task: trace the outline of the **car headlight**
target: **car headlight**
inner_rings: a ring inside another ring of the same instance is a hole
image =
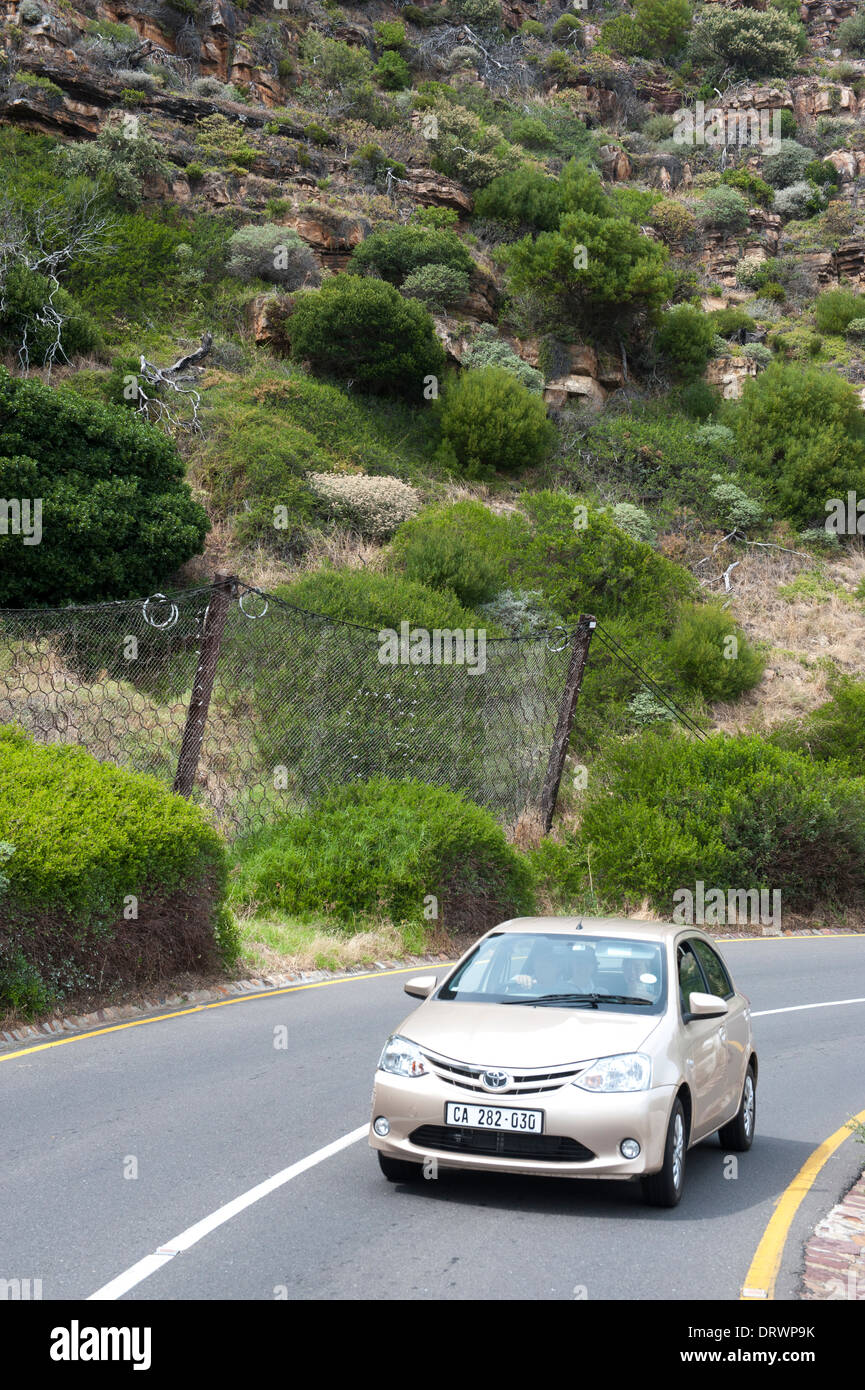
[[[387,1039],[378,1064],[380,1070],[406,1077],[417,1077],[428,1074],[430,1070],[419,1047],[411,1041],[397,1034]]]
[[[644,1053],[630,1053],[601,1058],[586,1068],[572,1084],[591,1092],[633,1092],[648,1089],[651,1082],[651,1059]]]

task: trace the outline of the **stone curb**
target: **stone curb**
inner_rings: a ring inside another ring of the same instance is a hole
[[[800,1298],[804,1300],[853,1300],[865,1302],[865,1172],[846,1195],[819,1223],[805,1247],[805,1265]]]
[[[265,994],[274,989],[329,980],[343,979],[394,969],[448,963],[439,957],[411,957],[398,961],[376,962],[372,965],[335,972],[321,970],[291,974],[276,974],[245,978],[182,994],[142,996],[142,1002],[105,1007],[84,1015],[56,1016],[48,1020],[0,1032],[0,1051],[13,1044],[39,1042],[52,1038],[146,1017],[165,1008],[179,1012],[189,1011],[202,1005],[232,998]]]

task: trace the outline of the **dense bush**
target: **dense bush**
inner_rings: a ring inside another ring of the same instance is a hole
[[[453,792],[414,781],[375,780],[341,788],[314,804],[304,816],[295,816],[250,840],[241,850],[239,868],[231,893],[237,903],[272,912],[320,913],[323,905],[348,927],[360,926],[364,918],[386,916],[396,922],[428,922],[433,930],[483,932],[500,921],[533,910],[530,873],[491,815]],[[439,911],[433,920],[423,914],[433,894]]]
[[[707,191],[702,200],[699,211],[700,219],[704,225],[714,227],[732,233],[744,230],[749,225],[748,204],[746,199],[735,189],[722,184]]]
[[[383,53],[374,70],[375,79],[383,89],[390,91],[397,91],[411,86],[411,70],[403,57],[392,49],[388,49]]]
[[[720,608],[713,605],[693,606],[683,613],[668,643],[667,652],[671,668],[686,686],[698,692],[708,700],[733,700],[760,682],[765,663],[735,622]]]
[[[808,219],[821,211],[824,201],[821,191],[811,182],[802,180],[780,189],[775,196],[774,210],[784,221]]]
[[[220,910],[227,875],[222,841],[197,807],[172,794],[154,779],[94,760],[79,746],[36,745],[21,730],[0,727],[0,840],[13,846],[3,873],[9,884],[0,901],[0,1005],[43,1007],[71,992],[152,981],[176,971],[211,969],[238,954],[233,930]]]
[[[696,219],[693,212],[683,204],[673,199],[662,199],[651,208],[648,218],[648,223],[657,230],[664,242],[670,245],[681,245],[692,238],[696,229]]]
[[[689,380],[701,375],[712,355],[716,330],[709,316],[691,305],[684,304],[675,306],[662,315],[656,336],[656,344],[661,354],[670,364],[674,372],[683,379]]]
[[[791,73],[806,42],[804,30],[800,24],[774,8],[763,11],[748,9],[727,10],[706,8],[693,25],[688,52],[695,64],[718,74],[729,67],[745,77],[782,77]]]
[[[6,276],[0,299],[0,345],[16,354],[24,347],[31,365],[42,366],[55,354],[58,363],[77,355],[98,352],[102,345],[98,325],[73,296],[44,276],[20,265],[12,268]]]
[[[542,373],[525,362],[508,343],[497,335],[495,329],[492,325],[487,324],[482,326],[462,360],[462,366],[479,370],[486,367],[501,367],[513,373],[528,389],[539,393],[543,391],[544,381]]]
[[[476,195],[474,212],[476,216],[547,231],[556,229],[562,210],[562,197],[558,182],[539,169],[524,164],[517,169],[500,175]]]
[[[345,275],[327,280],[320,290],[303,291],[298,295],[289,326],[292,357],[297,361],[309,361],[314,370],[353,379],[360,387],[393,391],[421,400],[425,377],[441,372],[445,359],[428,312],[419,303],[403,298],[395,288],[384,281],[368,277]]]
[[[865,12],[858,10],[839,24],[835,37],[839,45],[846,51],[865,55]]]
[[[326,568],[304,575],[290,584],[278,587],[275,592],[280,597],[298,607],[373,629],[398,628],[403,621],[427,628],[470,628],[477,625],[477,616],[459,601],[454,593],[411,580],[397,574],[385,574],[360,570],[340,570]]]
[[[34,380],[13,378],[0,367],[0,497],[42,500],[41,541],[27,545],[22,534],[0,534],[0,605],[23,606],[139,596],[156,590],[188,558],[201,552],[208,527],[205,511],[191,499],[181,459],[173,443],[160,431],[120,407],[103,406],[63,390],[55,391]]]
[[[691,22],[691,6],[688,0],[634,0],[633,13],[620,15],[602,25],[602,42],[604,47],[625,57],[634,56],[657,58],[668,56],[681,48]]]
[[[128,135],[120,124],[103,125],[96,140],[79,142],[58,147],[57,158],[62,173],[68,180],[84,176],[100,184],[122,203],[129,207],[135,207],[141,202],[144,185],[151,179],[171,180],[172,166],[165,160],[161,144],[144,130],[135,135]]]
[[[542,460],[554,438],[554,428],[547,418],[544,402],[536,392],[528,389],[513,372],[501,367],[486,367],[465,372],[447,388],[441,404],[440,419],[443,439],[452,450],[460,470],[467,476],[476,476],[493,469],[505,472],[531,467]]]
[[[321,275],[315,255],[295,231],[286,227],[265,224],[242,227],[229,240],[229,256],[227,268],[229,273],[246,282],[258,278],[293,290],[305,285],[319,285]]]
[[[469,292],[470,283],[468,275],[447,265],[433,263],[421,267],[407,276],[400,287],[403,295],[418,300],[432,312],[441,312],[464,299]]]
[[[397,286],[410,274],[421,267],[430,265],[445,266],[464,275],[469,274],[473,267],[472,257],[454,231],[410,223],[379,228],[356,247],[352,257],[352,266],[359,271],[370,271]]]
[[[714,736],[702,742],[648,733],[610,749],[603,767],[597,767],[581,809],[579,854],[589,850],[596,889],[609,898],[638,903],[646,897],[661,914],[670,916],[675,890],[694,887],[699,880],[709,887],[781,890],[782,911],[804,909],[819,901],[852,902],[860,900],[865,886],[865,793],[861,781],[846,781],[799,755],[776,748],[753,736]]]
[[[743,467],[755,476],[784,515],[802,527],[824,523],[828,499],[846,496],[849,488],[865,494],[865,421],[856,389],[840,377],[800,364],[774,362],[760,376],[746,383],[741,402],[733,417]]]
[[[852,321],[862,316],[865,305],[865,297],[852,290],[841,288],[822,293],[816,299],[814,309],[816,326],[819,332],[829,334],[844,334]]]
[[[504,584],[509,565],[525,535],[525,524],[516,514],[498,515],[478,501],[463,501],[450,506],[426,509],[400,527],[393,540],[391,550],[392,562],[411,580],[435,589],[451,589],[468,608],[489,601]]]
[[[744,310],[736,306],[731,305],[723,309],[712,311],[708,316],[716,333],[725,338],[742,337],[747,331],[752,331],[756,328],[755,320]]]
[[[848,775],[860,777],[865,766],[865,681],[848,676],[839,676],[834,682],[830,699],[799,721],[790,721],[772,733],[771,742],[781,747],[800,752],[820,761],[845,764]]]
[[[730,186],[739,191],[752,203],[767,208],[771,206],[774,196],[772,188],[761,178],[752,171],[744,168],[728,168],[722,174],[722,184]],[[785,110],[783,114],[787,115],[792,114]]]
[[[776,189],[785,188],[804,179],[806,168],[813,158],[813,151],[794,140],[781,139],[777,146],[764,154],[762,162],[763,177],[767,183]]]
[[[312,489],[325,504],[331,515],[355,528],[361,535],[376,539],[385,538],[416,512],[419,506],[419,496],[416,489],[394,477],[351,474],[310,473],[309,480]]]

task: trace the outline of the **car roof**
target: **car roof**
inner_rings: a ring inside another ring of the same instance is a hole
[[[511,919],[492,929],[493,933],[548,933],[571,935],[579,928],[588,935],[616,937],[667,942],[685,931],[703,935],[701,928],[666,922],[619,918],[600,918],[573,916],[567,917],[557,916],[553,917],[530,917]]]

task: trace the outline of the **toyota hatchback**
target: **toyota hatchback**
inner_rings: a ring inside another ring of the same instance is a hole
[[[369,1139],[385,1176],[392,1181],[417,1179],[428,1164],[488,1171],[641,1181],[645,1199],[656,1206],[675,1207],[683,1192],[687,1149],[716,1132],[725,1150],[748,1151],[754,1135],[757,1059],[752,1042],[749,999],[737,991],[718,949],[702,930],[653,922],[566,918],[528,918],[505,922],[482,937],[439,982],[434,974],[407,981],[405,992],[423,1001],[386,1041],[376,1071]]]

